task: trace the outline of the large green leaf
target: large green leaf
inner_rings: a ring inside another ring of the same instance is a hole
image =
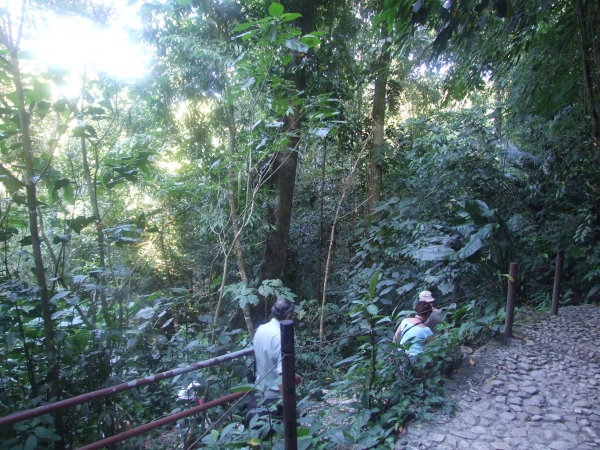
[[[82,216],[78,216],[78,217],[72,220],[67,220],[67,225],[79,235],[82,229],[95,221],[95,218],[92,216],[88,217]]]
[[[18,229],[13,227],[6,227],[8,228],[4,228],[0,229],[0,241],[5,241],[9,240],[12,236],[14,236],[18,235]]]
[[[286,13],[281,15],[281,18],[285,20],[283,21],[286,22],[292,21],[298,18],[302,17],[302,15],[298,13]]]
[[[67,243],[70,241],[71,237],[71,235],[55,235],[53,239],[53,244],[58,244]]]
[[[26,441],[24,446],[24,450],[33,450],[36,448],[38,441],[37,437],[34,435],[29,435],[29,436]]]
[[[273,2],[275,3],[271,3],[271,4],[268,9],[268,13],[273,17],[279,17],[283,14],[284,8],[280,3]]]
[[[450,255],[455,254],[454,250],[444,245],[433,245],[426,247],[422,248],[415,251],[414,254],[415,259],[423,261],[433,261],[446,259]]]
[[[379,280],[380,276],[380,273],[377,269],[372,275],[370,279],[369,286],[369,295],[372,300],[375,296],[375,294]]]
[[[474,254],[484,246],[483,242],[477,235],[473,235],[468,243],[460,250],[459,255],[460,258],[465,259],[469,257]]]

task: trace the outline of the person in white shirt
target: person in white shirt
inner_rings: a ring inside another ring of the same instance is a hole
[[[281,379],[282,368],[281,359],[281,339],[280,322],[284,320],[291,320],[294,314],[295,308],[295,304],[286,298],[280,297],[274,304],[271,310],[272,316],[271,321],[260,326],[256,331],[253,342],[256,365],[256,378],[259,383],[256,387],[264,393],[265,398],[274,398],[279,396],[282,392]],[[296,374],[296,384],[302,384],[302,377]]]
[[[285,298],[281,297],[276,300],[271,310],[272,318],[269,322],[260,326],[256,331],[253,342],[256,365],[256,373],[257,389],[265,399],[258,401],[255,396],[249,401],[248,409],[252,409],[256,408],[257,404],[265,406],[277,401],[280,397],[282,393],[282,377],[281,332],[280,322],[284,320],[290,320],[294,317],[295,306],[293,302]],[[304,381],[300,375],[295,374],[295,378],[296,384],[300,384]]]

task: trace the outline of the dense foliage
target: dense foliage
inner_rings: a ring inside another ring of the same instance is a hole
[[[104,22],[119,11],[95,9],[93,0],[71,3],[25,0],[20,8],[0,8],[0,410],[6,415],[251,346],[254,329],[268,319],[269,303],[281,295],[296,301],[297,369],[305,378],[301,393],[300,446],[304,449],[358,444],[362,448],[390,448],[407,419],[426,417],[434,408],[454,408],[440,393],[442,382],[461,358],[460,347],[498,332],[503,321],[509,263],[519,262],[519,305],[549,307],[557,248],[566,250],[562,303],[597,301],[600,288],[600,197],[598,97],[600,93],[597,5],[588,0],[356,1],[179,0],[139,4],[143,27],[139,33],[153,59],[147,78],[130,84],[91,70],[80,73],[42,65],[27,49],[41,21],[55,14],[80,15]],[[1,428],[0,449],[75,448],[189,407],[176,394],[191,385],[202,402],[212,400],[255,381],[252,358],[245,358]],[[222,420],[226,405],[124,443],[120,448],[224,447],[282,448],[281,429],[259,422],[245,428],[239,408]],[[407,364],[391,339],[398,322],[409,314],[419,290],[429,289],[444,307],[446,321],[415,365]]]

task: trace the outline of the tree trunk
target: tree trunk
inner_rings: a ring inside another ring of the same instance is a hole
[[[368,193],[369,196],[367,204],[368,215],[372,215],[376,204],[380,201],[380,197],[382,185],[382,165],[384,153],[384,131],[386,104],[386,97],[387,81],[389,65],[389,43],[387,40],[387,33],[384,29],[382,32],[382,43],[381,53],[378,58],[373,103],[372,117],[373,119],[373,143],[370,155],[370,179]]]
[[[230,218],[232,222],[232,229],[234,237],[233,244],[236,254],[238,269],[242,281],[247,285],[248,279],[245,267],[243,255],[243,250],[241,238],[241,232],[238,221],[237,208],[235,194],[237,186],[237,178],[232,166],[230,164],[229,173],[229,182],[228,197],[230,209]],[[236,148],[237,132],[233,104],[229,104],[227,108],[228,125],[230,141],[230,151],[233,160]],[[244,318],[249,335],[251,341],[254,335],[254,328],[251,316],[250,306],[247,303],[242,309]]]
[[[50,398],[57,402],[60,396],[59,383],[59,370],[54,337],[51,308],[41,247],[41,242],[39,232],[37,210],[37,195],[36,188],[37,176],[34,170],[34,164],[30,133],[30,117],[25,105],[23,89],[18,57],[18,49],[12,48],[5,41],[6,47],[10,49],[10,64],[16,93],[20,124],[20,128],[25,166],[27,175],[26,185],[27,203],[29,214],[29,227],[31,235],[32,249],[34,259],[36,280],[38,285],[44,329],[45,343],[48,367],[48,380],[50,384]],[[62,412],[58,411],[55,415],[55,425],[57,429],[57,433],[62,439],[55,443],[55,449],[64,449]]]
[[[317,259],[317,292],[316,299],[320,298],[321,294],[321,286],[322,264],[321,257],[322,259],[323,236],[323,226],[324,204],[324,196],[325,176],[326,160],[327,142],[325,139],[323,142],[323,150],[321,166],[321,188],[319,222],[319,239]]]
[[[594,42],[595,68],[596,70],[596,89],[600,91],[600,0],[596,0],[596,23],[595,30],[596,30]],[[591,29],[594,29],[593,24]]]
[[[87,155],[87,149],[85,137],[81,136],[81,145],[84,173],[85,177],[93,213],[96,220],[97,236],[97,240],[99,255],[99,265],[102,272],[100,276],[100,296],[102,313],[106,323],[107,328],[112,328],[112,318],[110,313],[106,296],[106,276],[103,274],[106,269],[106,251],[103,230],[102,218],[99,209],[96,192],[96,177],[92,177]]]
[[[590,111],[590,115],[592,122],[592,135],[596,144],[600,143],[600,122],[597,110],[596,109],[596,97],[594,92],[590,60],[590,54],[587,43],[587,26],[585,21],[585,17],[582,0],[572,0],[573,5],[576,14],[579,27],[580,43],[580,47],[582,56],[583,70],[583,79],[586,91],[588,95],[588,99]]]
[[[265,241],[265,251],[261,268],[260,282],[269,279],[278,279],[285,282],[285,270],[288,235],[290,226],[298,156],[297,149],[300,139],[301,120],[300,107],[292,96],[290,100],[290,107],[293,112],[284,118],[284,128],[289,137],[288,147],[274,156],[271,167],[273,172],[271,179],[273,192],[273,198],[267,209],[267,221],[269,228]],[[284,2],[286,12],[297,12],[303,15],[294,23],[301,29],[302,35],[313,31],[316,6],[316,0],[293,0]],[[299,66],[304,56],[292,51],[292,60],[288,69],[288,77],[294,81],[296,93],[304,92],[306,86],[306,73]],[[267,316],[267,305],[263,299],[254,311],[254,318],[263,321]]]

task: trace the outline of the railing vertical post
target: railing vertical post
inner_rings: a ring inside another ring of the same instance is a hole
[[[558,307],[560,295],[561,282],[562,276],[562,271],[564,256],[564,249],[558,249],[556,260],[555,275],[551,311],[552,315],[558,315]]]
[[[297,450],[296,406],[295,377],[294,331],[292,320],[281,321],[281,336],[282,368],[283,411],[284,435],[285,450]]]
[[[506,317],[504,333],[505,337],[512,337],[512,332],[514,317],[514,311],[516,292],[516,288],[518,272],[518,263],[514,262],[510,262],[509,276],[508,291],[507,296]]]

